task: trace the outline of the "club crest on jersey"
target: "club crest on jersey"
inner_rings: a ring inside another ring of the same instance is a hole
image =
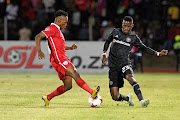
[[[131,38],[127,37],[126,40],[127,42],[131,42]]]
[[[109,85],[113,85],[113,81],[109,81]]]
[[[49,29],[51,28],[47,27],[46,26],[45,31],[49,31]]]
[[[66,61],[64,61],[63,64],[66,65],[69,63]]]

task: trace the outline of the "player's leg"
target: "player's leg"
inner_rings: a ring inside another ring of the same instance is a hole
[[[143,97],[141,90],[139,85],[136,81],[133,74],[127,74],[126,77],[127,81],[131,84],[134,90],[134,91],[140,102],[142,107],[147,107],[147,106],[149,103],[149,99],[144,100]]]
[[[141,90],[139,85],[136,81],[133,74],[133,71],[130,65],[125,65],[127,66],[123,66],[122,69],[122,73],[123,77],[125,77],[127,81],[131,84],[133,88],[135,93],[139,100],[142,107],[147,107],[149,103],[149,99],[144,100],[142,94]]]
[[[117,87],[111,87],[110,90],[111,96],[113,100],[118,101],[129,101],[129,97],[121,94],[119,94],[119,88]]]
[[[118,68],[110,68],[109,71],[109,80],[110,78],[109,84],[110,92],[113,100],[118,101],[127,101],[130,106],[133,106],[134,104],[132,100],[132,95],[131,93],[126,96],[119,93],[119,88],[123,87],[124,83],[124,81],[122,75],[121,76],[120,72]]]
[[[139,101],[143,100],[143,98],[141,90],[139,85],[136,81],[133,74],[127,74],[126,76],[126,80],[131,84],[133,88],[135,93],[137,96],[139,100]]]
[[[95,90],[92,90],[83,79],[82,80],[78,72],[77,71],[77,70],[74,66],[73,64],[69,66],[66,70],[66,75],[70,76],[76,81],[77,85],[85,90],[91,94],[93,98],[96,98],[98,93],[100,89],[100,88],[98,85]]]
[[[56,96],[60,95],[69,90],[72,88],[72,78],[68,76],[66,78],[65,76],[63,77],[61,73],[61,75],[59,74],[58,74],[60,79],[63,79],[60,77],[62,77],[66,79],[62,80],[64,84],[65,85],[62,85],[60,86],[51,93],[47,95],[42,96],[43,101],[44,100],[46,108],[47,107],[49,107],[49,104],[50,100]]]
[[[64,80],[62,80],[64,84],[65,85],[62,85],[60,86],[51,93],[48,95],[47,96],[50,101],[53,97],[60,95],[69,90],[72,88],[72,78],[68,76],[67,77],[66,76]]]

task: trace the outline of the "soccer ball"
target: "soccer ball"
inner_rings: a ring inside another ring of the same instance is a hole
[[[100,107],[102,103],[102,97],[99,95],[98,94],[96,99],[95,99],[91,96],[89,97],[88,102],[91,107]]]
[[[20,51],[15,50],[11,50],[8,54],[8,60],[12,63],[18,63],[21,59],[21,53],[18,52]]]

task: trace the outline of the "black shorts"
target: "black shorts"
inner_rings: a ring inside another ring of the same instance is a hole
[[[109,70],[109,88],[114,87],[118,87],[119,88],[123,87],[124,83],[123,77],[124,78],[125,78],[127,74],[133,74],[133,71],[130,65],[124,65],[126,66],[118,67],[110,67]]]

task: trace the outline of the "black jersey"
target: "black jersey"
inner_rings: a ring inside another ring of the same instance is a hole
[[[156,51],[155,51],[148,47],[143,44],[139,37],[135,34],[131,32],[129,34],[125,34],[123,33],[121,28],[114,28],[114,29],[109,36],[104,45],[104,51],[107,51],[108,48],[110,43],[112,42],[110,49],[108,60],[108,66],[111,67],[115,67],[120,66],[120,67],[124,65],[130,64],[131,62],[129,58],[130,53],[133,46],[134,46],[141,49],[142,50],[150,54],[155,54]]]

